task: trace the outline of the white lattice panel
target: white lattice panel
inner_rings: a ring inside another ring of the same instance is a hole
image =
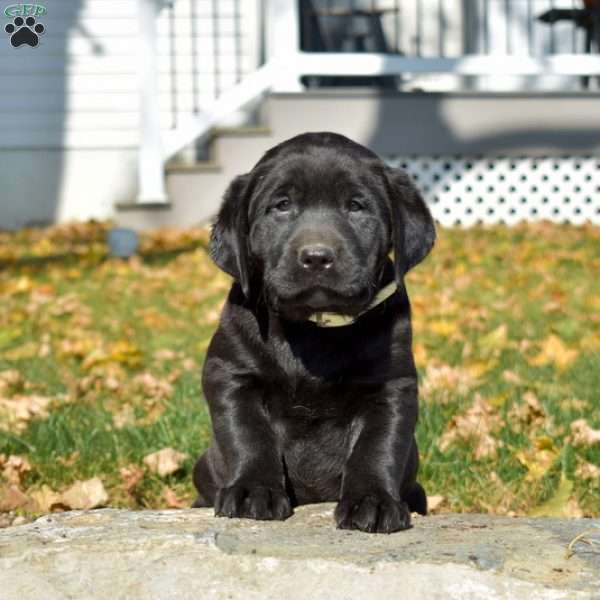
[[[600,225],[600,157],[586,156],[540,157],[419,156],[415,157],[393,157],[387,161],[392,165],[401,167],[409,173],[423,194],[436,220],[443,225],[462,225],[504,223],[511,224],[523,221],[551,220],[555,222],[579,224],[589,222]]]

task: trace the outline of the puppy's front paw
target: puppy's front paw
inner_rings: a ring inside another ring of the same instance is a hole
[[[382,533],[390,533],[410,528],[410,511],[404,502],[395,500],[389,495],[372,494],[359,497],[353,497],[349,495],[344,495],[335,509],[335,517],[338,528],[345,529],[356,529],[367,532]]]
[[[264,486],[248,486],[237,484],[232,486],[220,489],[217,493],[215,500],[215,515],[238,518],[249,518],[261,520],[283,520],[289,517],[292,513],[290,500],[285,491]]]

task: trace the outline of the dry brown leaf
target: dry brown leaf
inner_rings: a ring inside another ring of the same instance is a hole
[[[426,370],[421,391],[424,397],[431,397],[435,395],[438,400],[443,403],[448,402],[457,396],[464,396],[474,387],[478,384],[478,380],[468,368],[458,367],[454,367],[444,364],[429,364]]]
[[[11,455],[6,459],[4,455],[0,455],[0,471],[2,475],[9,483],[17,485],[21,483],[23,476],[27,473],[31,471],[31,466],[27,458],[16,455]]]
[[[85,481],[77,481],[60,495],[63,503],[73,509],[90,509],[104,505],[108,502],[108,495],[100,478],[96,477]]]
[[[0,417],[4,414],[7,418],[8,424],[13,426],[17,431],[21,431],[26,427],[27,421],[34,417],[43,418],[48,416],[47,407],[52,400],[46,397],[34,395],[29,396],[21,395],[10,398],[4,398],[0,397]],[[4,425],[0,422],[0,428]]]
[[[439,495],[434,495],[432,496],[427,496],[427,505],[429,513],[435,513],[447,499],[443,496]]]
[[[124,485],[125,490],[129,493],[132,493],[144,476],[144,471],[139,465],[131,464],[126,467],[122,467],[119,471]]]
[[[172,350],[168,349],[161,349],[154,352],[153,358],[158,361],[171,361],[177,358],[178,354]]]
[[[510,410],[508,416],[511,423],[518,432],[533,427],[539,427],[543,425],[546,418],[546,414],[538,399],[533,392],[530,391],[525,393],[520,401],[516,401]]]
[[[135,412],[133,407],[129,404],[123,404],[117,413],[112,416],[113,421],[114,425],[117,429],[121,429],[127,426],[131,426],[135,424]]]
[[[201,322],[202,324],[213,325],[219,322],[221,314],[221,306],[211,309],[207,311],[202,315]]]
[[[553,364],[560,370],[565,370],[577,359],[578,351],[573,349],[569,349],[565,344],[558,336],[551,334],[542,342],[540,353],[534,358],[529,360],[529,363],[534,366],[544,366],[549,364]]]
[[[66,507],[63,502],[60,494],[51,489],[48,485],[44,484],[40,489],[29,492],[30,497],[36,504],[39,510],[40,511],[46,513],[56,510],[64,510]]]
[[[16,485],[11,485],[4,490],[0,489],[0,512],[4,512],[14,510],[18,508],[26,506],[30,501],[29,497],[23,493],[23,491]]]
[[[59,349],[59,355],[66,357],[71,356],[77,358],[83,358],[93,352],[99,342],[95,336],[81,337],[85,332],[77,332],[77,337],[64,339],[60,342]]]
[[[166,410],[166,406],[163,402],[154,400],[150,400],[145,403],[145,415],[142,417],[136,420],[136,424],[142,426],[148,426],[153,424],[163,415]]]
[[[179,470],[183,461],[187,458],[186,454],[177,451],[169,447],[147,455],[143,460],[144,464],[153,472],[162,477],[169,475]]]
[[[177,496],[174,490],[167,486],[165,486],[163,493],[164,498],[166,503],[169,508],[182,509],[188,507],[188,503]]]
[[[173,394],[173,386],[167,380],[158,378],[148,372],[138,374],[134,377],[133,381],[138,390],[145,395],[145,397],[153,399],[167,399]]]
[[[580,479],[587,480],[600,481],[600,467],[591,463],[582,460],[578,466],[575,472],[576,476]]]
[[[9,369],[0,372],[0,396],[10,395],[16,390],[22,388],[23,384],[23,379],[20,373],[15,369]]]
[[[441,437],[438,445],[441,451],[445,451],[454,443],[459,440],[474,441],[474,455],[475,459],[489,458],[495,456],[497,448],[501,445],[501,441],[492,436],[501,428],[503,423],[500,417],[490,404],[480,394],[476,394],[473,404],[464,414],[455,416],[450,422],[446,431]]]
[[[198,365],[194,359],[188,357],[183,360],[181,364],[182,364],[183,369],[187,370],[188,371],[194,371],[198,369]]]
[[[585,419],[579,419],[572,422],[570,426],[572,441],[573,445],[578,446],[591,446],[600,443],[600,430],[596,430],[590,427],[590,426]]]
[[[523,381],[519,375],[509,370],[503,370],[502,377],[505,382],[515,385],[522,385]]]

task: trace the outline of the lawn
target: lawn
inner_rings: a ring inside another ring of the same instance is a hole
[[[210,443],[210,423],[200,383],[200,369],[230,281],[207,258],[205,230],[155,232],[144,237],[142,256],[126,261],[108,258],[103,241],[106,225],[91,223],[0,235],[0,524],[19,522],[45,511],[101,505],[138,508],[188,506],[194,496],[190,475],[195,457]],[[413,309],[414,349],[420,374],[421,404],[418,437],[422,460],[421,479],[437,511],[474,511],[522,515],[600,516],[600,228],[545,224],[534,225],[441,229],[433,254],[407,276]]]

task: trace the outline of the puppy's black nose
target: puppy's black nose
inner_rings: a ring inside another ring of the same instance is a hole
[[[315,245],[307,245],[300,248],[298,256],[300,264],[303,268],[315,271],[328,269],[333,265],[334,259],[334,252],[332,248],[321,244]]]

